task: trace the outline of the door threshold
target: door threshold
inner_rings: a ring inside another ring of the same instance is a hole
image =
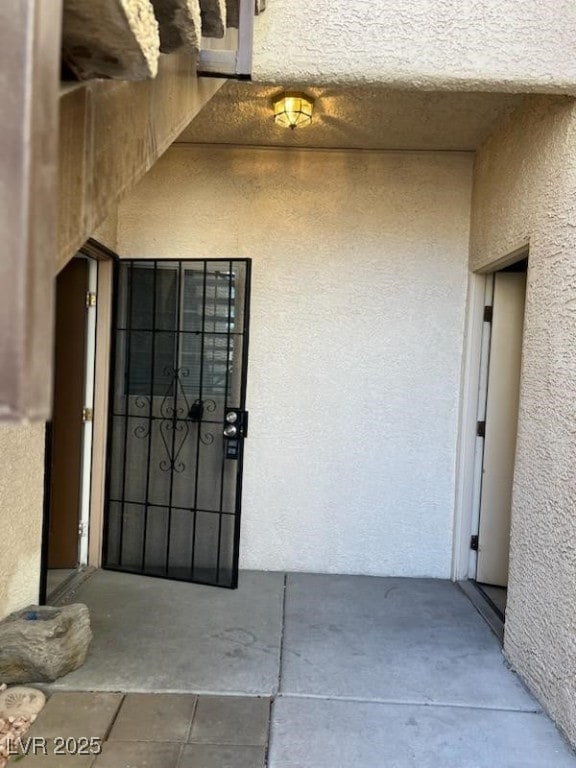
[[[46,603],[50,605],[58,605],[68,601],[68,600],[79,587],[96,572],[97,569],[93,567],[80,567],[72,573],[51,592],[46,598]]]
[[[456,582],[457,584],[468,598],[502,644],[504,641],[504,621],[502,615],[495,605],[481,589],[474,580],[466,580]]]
[[[473,580],[473,582],[480,591],[483,596],[492,607],[503,622],[505,621],[505,615],[507,600],[507,588],[499,587]]]

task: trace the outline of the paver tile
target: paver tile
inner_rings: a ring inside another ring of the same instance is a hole
[[[190,744],[185,746],[177,768],[265,768],[265,747],[198,744]]]
[[[124,695],[120,693],[64,692],[58,692],[51,695],[46,705],[29,731],[29,735],[33,736],[37,735],[49,738],[66,737],[106,738],[122,701]]]
[[[190,735],[189,741],[195,743],[230,745],[243,745],[262,746],[267,743],[270,708],[270,698],[245,697],[200,696]]]
[[[185,742],[189,734],[197,698],[193,695],[181,694],[128,694],[123,702],[109,737],[110,741],[124,741]]]
[[[115,741],[104,744],[103,752],[96,760],[94,768],[176,768],[181,749],[181,744],[145,742],[125,742]]]

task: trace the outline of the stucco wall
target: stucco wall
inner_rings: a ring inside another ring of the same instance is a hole
[[[44,424],[0,426],[0,524],[1,528],[0,545],[0,619],[12,611],[38,601],[39,589],[44,467]]]
[[[118,223],[118,209],[116,204],[112,210],[108,217],[102,222],[100,226],[95,229],[91,237],[93,238],[106,247],[115,252],[117,247]]]
[[[388,0],[384,2],[369,0],[318,0],[312,5],[306,0],[268,0],[266,12],[256,18],[253,77],[263,82],[319,84],[371,82],[411,88],[470,90],[499,90],[574,93],[576,88],[576,61],[573,55],[573,42],[576,37],[576,5],[570,0],[440,0]]]
[[[112,214],[120,196],[130,189],[147,171],[223,84],[221,79],[196,77],[196,56],[182,55],[160,56],[158,77],[141,82],[95,79],[63,88],[60,99],[59,216],[59,243],[56,266],[59,271],[70,260],[96,227]]]
[[[12,611],[38,601],[39,593],[43,510],[44,498],[44,459],[45,433],[43,424],[30,425],[0,425],[0,619]],[[113,212],[92,236],[113,250],[116,246],[117,212]],[[97,427],[94,450],[100,456],[103,451],[101,429]],[[105,397],[107,383],[99,379],[97,386],[98,396]],[[107,341],[109,332],[104,317],[102,342]],[[100,354],[104,353],[106,346],[103,342],[100,346]],[[98,402],[97,406],[101,412],[105,412],[105,407]]]
[[[486,267],[528,241],[530,247],[519,427],[513,500],[510,579],[504,651],[576,745],[576,620],[574,611],[576,582],[576,255],[576,107],[571,100],[533,97],[479,153],[476,164],[470,260],[474,269]]]
[[[212,258],[247,257],[254,259],[249,380],[250,435],[246,447],[242,566],[251,568],[446,577],[450,572],[455,453],[466,284],[472,159],[468,154],[332,152],[180,147],[172,148],[119,207],[119,253],[125,257]]]

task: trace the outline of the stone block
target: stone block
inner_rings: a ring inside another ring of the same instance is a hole
[[[181,748],[179,743],[128,742],[104,742],[102,754],[97,759],[98,768],[129,768],[139,766],[143,768],[176,768],[180,763],[179,757]]]
[[[64,8],[62,34],[62,53],[64,61],[80,80],[102,77],[124,80],[141,80],[156,77],[160,47],[159,27],[150,0],[102,0],[96,4],[93,0],[64,0]]]
[[[226,28],[226,4],[225,0],[200,0],[201,17],[202,25],[202,36],[212,38],[223,38]]]
[[[0,681],[7,683],[50,682],[76,669],[84,663],[92,636],[88,608],[81,603],[62,607],[32,606],[12,614],[0,623]]]
[[[190,734],[189,741],[195,743],[250,746],[265,746],[267,742],[270,712],[270,699],[262,697],[220,696],[200,696],[192,728]]]
[[[105,692],[67,691],[51,693],[46,705],[29,731],[29,736],[37,736],[49,739],[60,737],[79,739],[83,736],[93,737],[104,740],[108,736],[124,698],[122,693]],[[56,765],[51,768],[67,768],[68,755],[63,765]]]
[[[265,768],[266,762],[266,751],[265,747],[192,744],[188,744],[184,748],[177,768]]]
[[[160,46],[161,53],[194,52],[200,48],[200,42],[202,25],[200,7],[198,0],[152,0],[155,14],[159,24]]]
[[[131,693],[126,696],[124,700],[109,737],[110,741],[169,742],[185,742],[189,734],[197,700],[197,696],[190,694],[165,694]]]

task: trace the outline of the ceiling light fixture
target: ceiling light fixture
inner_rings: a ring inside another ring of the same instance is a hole
[[[274,112],[274,120],[280,126],[293,129],[311,124],[314,102],[314,100],[305,94],[298,92],[286,92],[275,98],[272,103]]]

